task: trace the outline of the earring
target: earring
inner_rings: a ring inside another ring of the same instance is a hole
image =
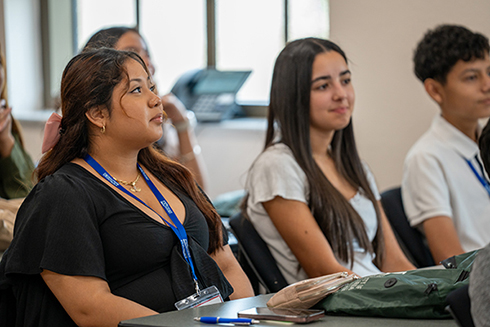
[[[105,125],[103,125],[103,127],[101,129],[101,133],[104,134],[106,129]]]

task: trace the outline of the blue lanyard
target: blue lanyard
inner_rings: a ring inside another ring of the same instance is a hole
[[[185,229],[168,203],[149,178],[139,164],[136,165],[153,193],[170,218],[174,225],[171,224],[140,199],[126,189],[115,180],[99,163],[88,154],[83,159],[103,177],[117,188],[138,201],[157,214],[173,231],[179,239],[181,244],[183,256],[190,266],[195,284],[196,293],[200,293],[198,282],[189,248],[187,235]]]
[[[465,158],[466,161],[469,166],[479,181],[483,186],[486,190],[490,197],[490,186],[488,182],[484,177],[485,176],[480,175],[476,169],[471,162],[471,161]],[[482,169],[482,173],[483,172],[483,168],[479,161],[477,157],[476,158],[476,159]]]

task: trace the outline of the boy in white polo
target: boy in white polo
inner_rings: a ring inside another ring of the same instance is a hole
[[[490,74],[489,41],[485,36],[472,32],[462,26],[442,25],[428,32],[418,45],[414,55],[415,74],[423,83],[428,94],[439,105],[441,112],[434,119],[430,128],[415,144],[409,152],[405,160],[402,187],[402,197],[407,216],[412,226],[417,226],[425,233],[431,253],[437,263],[448,257],[483,247],[490,242],[490,188],[488,177],[481,164],[477,142],[481,129],[478,119],[490,117]]]

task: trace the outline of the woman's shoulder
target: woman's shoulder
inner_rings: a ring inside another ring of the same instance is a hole
[[[52,174],[45,177],[43,180],[56,179],[54,180],[73,179],[86,179],[87,176],[92,175],[88,171],[79,165],[71,162],[67,162]]]
[[[14,233],[22,234],[23,230],[36,231],[42,230],[44,236],[48,235],[51,231],[53,235],[61,231],[67,235],[70,229],[75,229],[77,233],[81,233],[81,229],[77,230],[80,226],[90,224],[97,225],[102,217],[99,213],[103,211],[106,206],[112,206],[107,197],[96,191],[97,188],[90,178],[91,174],[87,172],[81,167],[75,164],[65,164],[53,174],[45,177],[36,185],[23,202],[17,214]]]
[[[268,147],[259,157],[253,165],[249,172],[245,188],[249,194],[249,205],[254,205],[271,200],[276,196],[280,196],[286,199],[301,201],[307,203],[309,188],[307,178],[305,173],[295,159],[291,150],[286,144],[278,143]]]
[[[368,176],[373,176],[373,174],[368,164],[365,160],[361,159],[361,163],[363,170],[367,177]]]
[[[261,179],[266,176],[269,179],[288,178],[286,179],[297,178],[304,181],[306,177],[305,173],[295,159],[291,149],[286,145],[282,143],[277,143],[270,146],[263,151],[254,162],[250,171],[251,178],[256,178]]]
[[[294,156],[290,148],[286,144],[280,143],[276,143],[266,148],[257,158],[256,163],[264,165],[270,165],[283,164],[287,163],[292,164],[296,163]]]
[[[24,203],[25,205],[48,206],[55,202],[58,206],[64,203],[78,202],[85,201],[90,201],[97,193],[97,179],[91,174],[83,168],[76,164],[72,163],[67,163],[60,168],[54,173],[45,177],[37,183],[27,197]]]
[[[37,183],[34,189],[36,190],[45,189],[49,189],[54,192],[58,192],[58,191],[71,193],[69,192],[72,190],[79,192],[82,187],[93,183],[94,179],[90,173],[80,166],[76,164],[72,163],[66,163],[61,167],[54,173],[45,177]]]

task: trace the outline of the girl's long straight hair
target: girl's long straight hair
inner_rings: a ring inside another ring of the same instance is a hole
[[[375,209],[378,223],[377,233],[372,244],[369,240],[363,220],[341,193],[331,184],[313,158],[310,140],[310,98],[313,61],[318,54],[331,51],[337,52],[347,61],[345,53],[335,44],[327,40],[312,38],[307,38],[290,42],[277,58],[272,79],[265,146],[264,150],[279,141],[290,148],[297,162],[306,175],[310,191],[308,202],[311,212],[328,241],[338,259],[353,264],[354,250],[354,239],[365,251],[376,254],[375,264],[380,267],[384,254],[384,243],[380,213],[378,205],[367,178],[355,144],[352,121],[343,129],[335,132],[331,144],[331,155],[340,174],[354,189],[359,190],[371,201]]]
[[[141,64],[149,75],[147,68],[144,62],[136,53],[127,51],[119,51],[107,48],[102,48],[95,50],[87,50],[76,56],[69,62],[63,73],[61,85],[61,104],[62,108],[61,135],[59,142],[42,157],[36,171],[39,180],[54,173],[65,164],[77,158],[84,158],[86,154],[90,152],[91,138],[88,127],[90,123],[85,115],[88,110],[97,106],[105,106],[111,115],[111,103],[114,87],[120,83],[128,83],[128,76],[124,64],[129,60],[134,60]],[[194,201],[205,217],[210,231],[208,253],[214,253],[222,247],[222,234],[220,217],[206,196],[197,186],[190,171],[180,164],[168,158],[153,148],[153,145],[139,151],[138,161],[155,175],[164,179],[173,188],[188,195]]]

